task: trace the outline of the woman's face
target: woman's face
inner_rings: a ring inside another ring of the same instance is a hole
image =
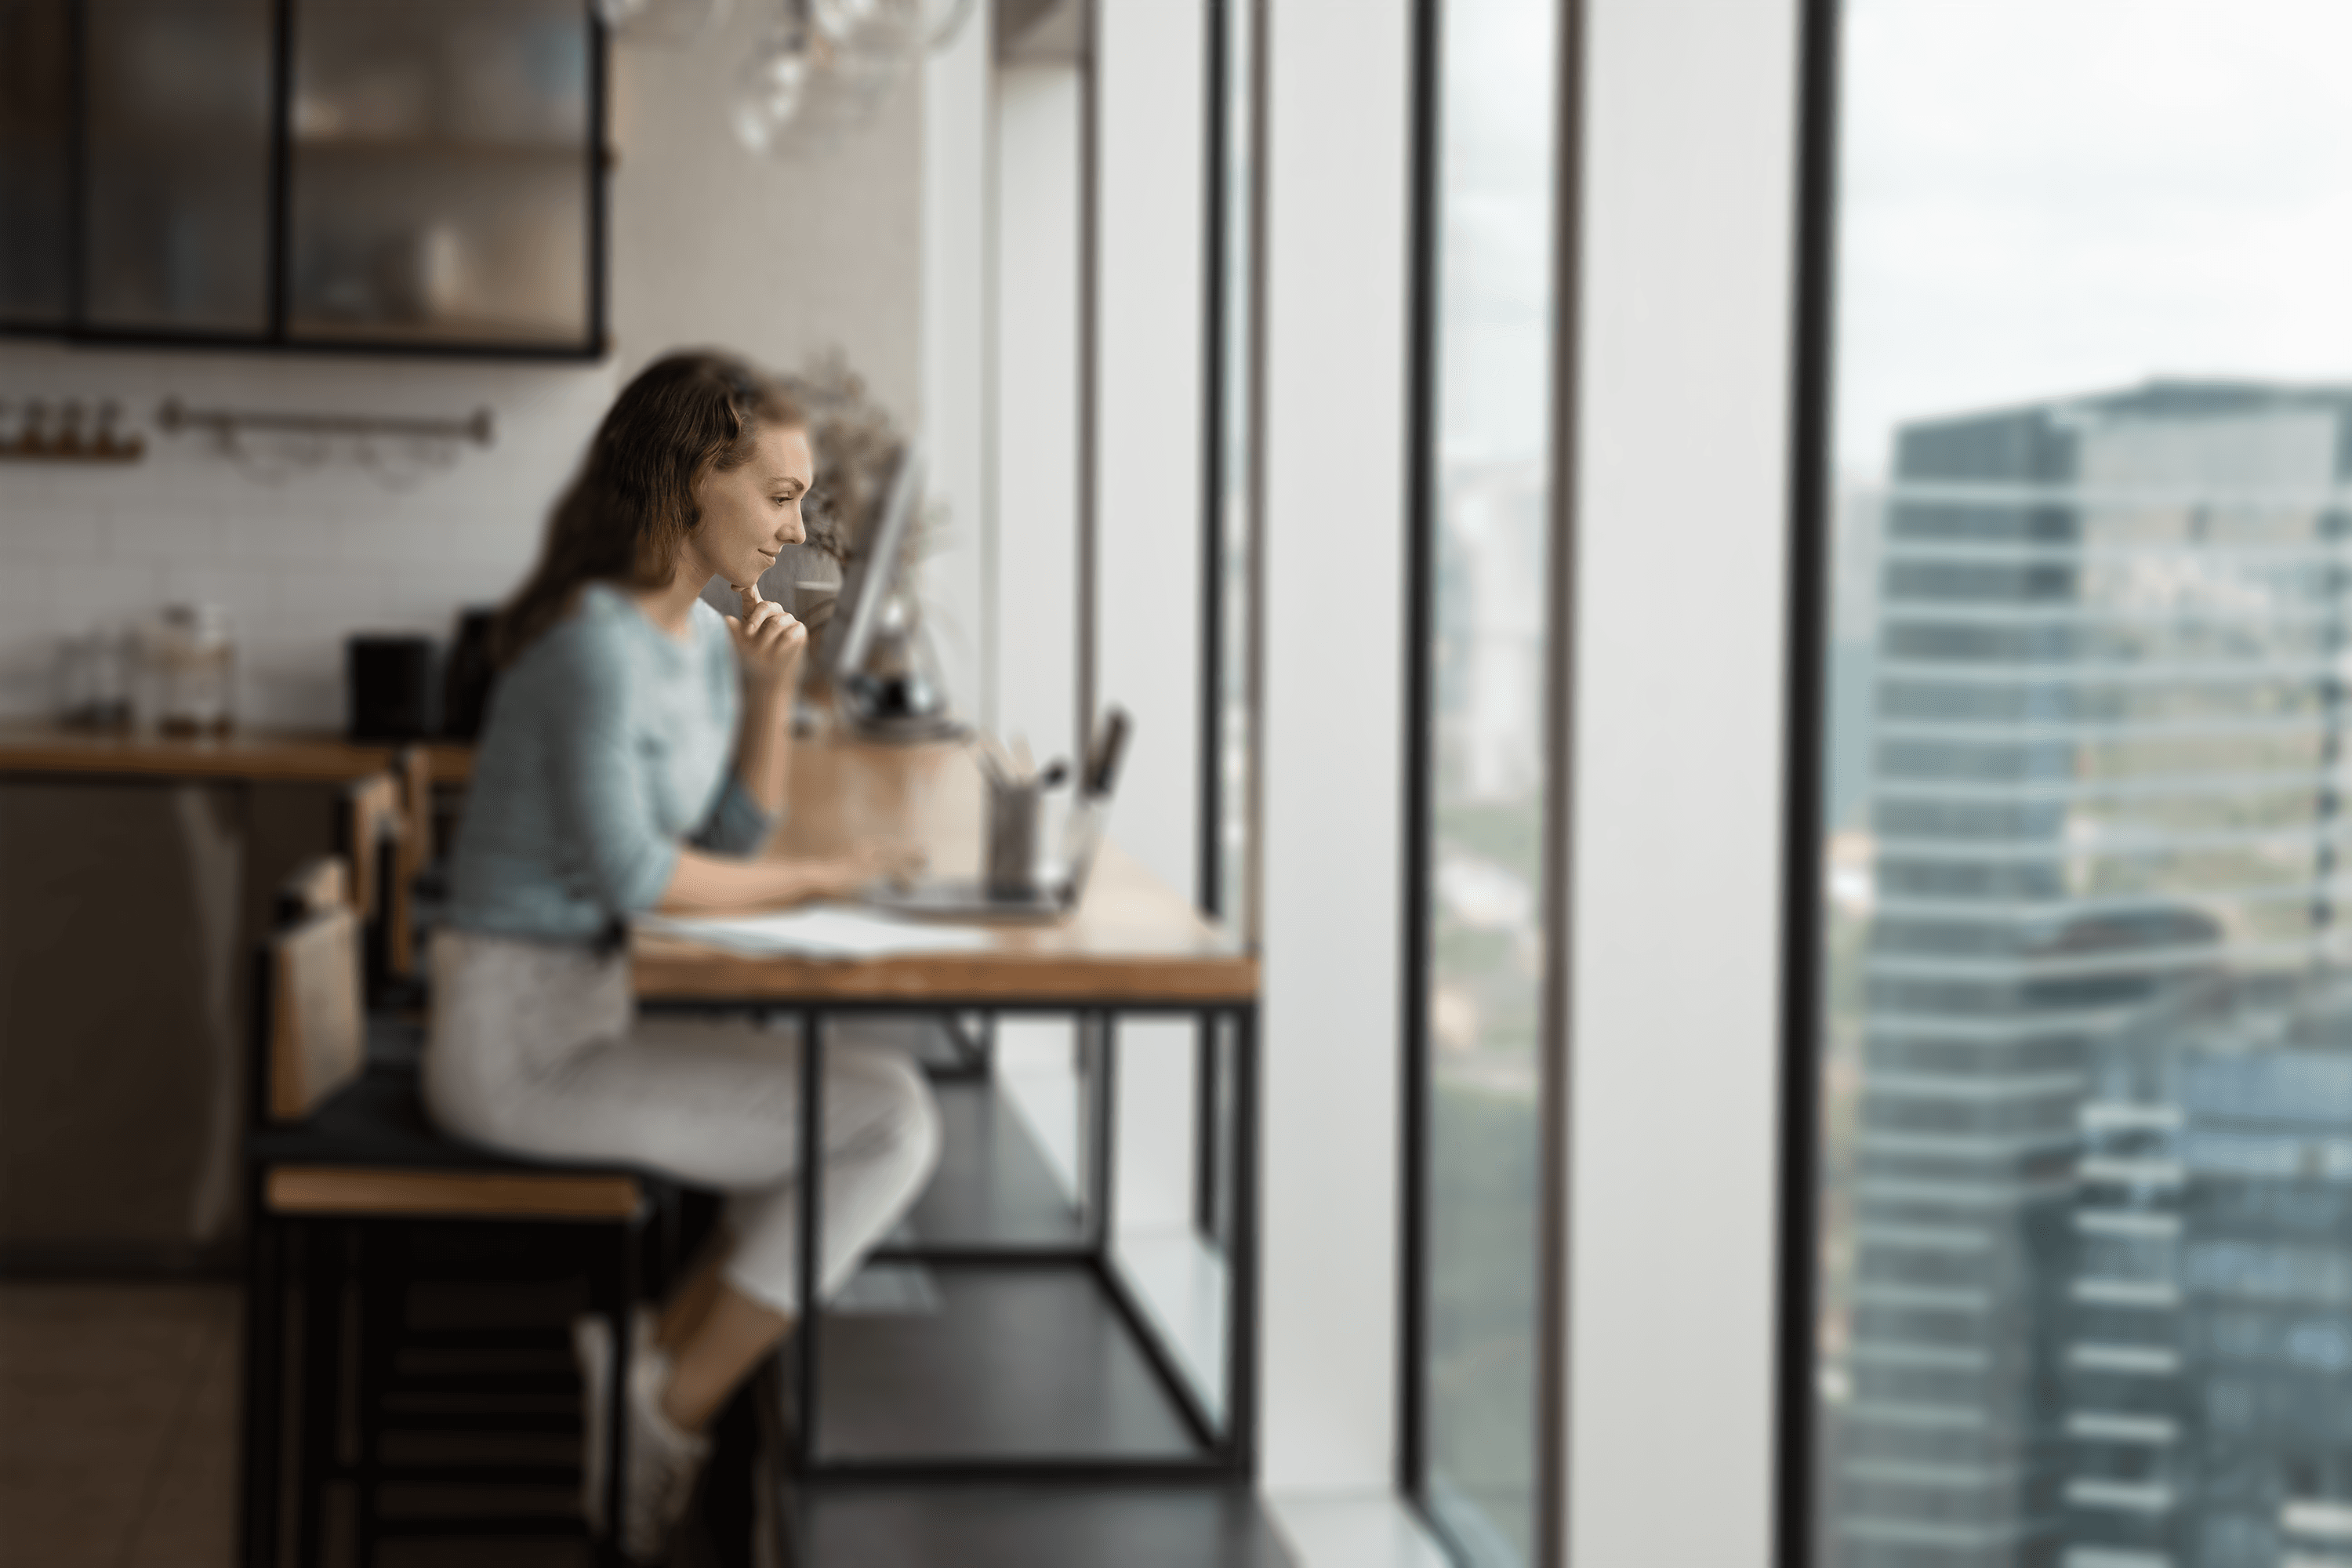
[[[693,487],[701,519],[688,539],[688,567],[701,573],[700,582],[718,576],[740,593],[772,563],[784,544],[803,542],[801,505],[814,479],[813,451],[804,427],[771,426],[759,432],[751,458],[735,468],[708,472]]]

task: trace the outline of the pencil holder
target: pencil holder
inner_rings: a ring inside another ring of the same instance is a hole
[[[987,829],[984,877],[989,895],[1000,898],[1025,898],[1034,892],[1035,884],[1037,823],[1041,792],[1034,779],[1024,782],[989,780],[986,785]]]

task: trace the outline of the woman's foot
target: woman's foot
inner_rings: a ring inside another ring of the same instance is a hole
[[[611,1317],[599,1312],[576,1316],[572,1322],[572,1343],[583,1387],[582,1511],[593,1536],[601,1537],[609,1532],[608,1491],[610,1428],[614,1400],[615,1361]],[[656,1352],[655,1317],[642,1306],[632,1312],[631,1356],[640,1359]]]
[[[707,1436],[680,1429],[664,1413],[663,1401],[670,1378],[670,1358],[648,1335],[633,1345],[626,1405],[626,1469],[621,1544],[627,1555],[642,1563],[657,1563],[666,1556],[670,1534],[690,1503],[696,1481],[711,1447]]]
[[[582,1468],[582,1511],[593,1536],[603,1536],[609,1527],[606,1512],[608,1436],[614,1397],[614,1349],[611,1319],[604,1314],[576,1316],[572,1324],[572,1343],[582,1380],[583,1447]]]

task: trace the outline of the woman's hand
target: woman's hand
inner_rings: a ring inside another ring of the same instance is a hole
[[[741,589],[742,616],[725,617],[748,687],[769,692],[790,692],[807,642],[807,627],[776,604],[763,599],[756,581]]]
[[[815,897],[846,897],[855,895],[880,879],[902,887],[922,869],[927,858],[918,846],[880,840],[864,840],[853,846],[846,853],[809,863],[816,883]]]

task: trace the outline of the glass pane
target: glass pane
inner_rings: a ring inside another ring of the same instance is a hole
[[[1219,691],[1218,870],[1214,909],[1229,925],[1248,934],[1254,910],[1251,891],[1251,686],[1253,661],[1251,484],[1254,470],[1251,345],[1254,334],[1251,259],[1255,250],[1251,219],[1255,197],[1253,99],[1255,5],[1246,0],[1228,0],[1217,9],[1223,55],[1223,151],[1220,357],[1218,454],[1219,494],[1212,500],[1218,512],[1220,575],[1211,591],[1219,594]]]
[[[1826,1133],[1818,1377],[1824,1480],[1818,1562],[1847,1568],[2226,1568],[2343,1562],[2352,1530],[2352,1011],[2343,983],[2344,689],[2352,580],[2352,334],[2336,261],[2352,244],[2352,146],[2339,125],[2352,13],[2332,0],[2115,5],[2105,0],[1847,0],[1845,9],[1826,882],[1830,1005],[1820,1086]]]
[[[0,322],[62,323],[67,307],[68,130],[69,126],[68,5],[65,0],[0,0]]]
[[[590,332],[587,290],[590,25],[584,6],[550,0],[299,0],[296,18],[290,197],[289,334],[310,338],[584,344]]]
[[[267,0],[89,0],[86,12],[89,91],[86,319],[94,327],[261,333],[268,329],[272,8]]]
[[[1527,1563],[1534,1537],[1539,1160],[1537,1038],[1545,948],[1539,921],[1546,782],[1543,752],[1553,281],[1556,7],[1546,0],[1449,0],[1444,5],[1437,211],[1436,476],[1433,645],[1432,807],[1429,1144],[1425,1500],[1462,1558],[1479,1564]]]

